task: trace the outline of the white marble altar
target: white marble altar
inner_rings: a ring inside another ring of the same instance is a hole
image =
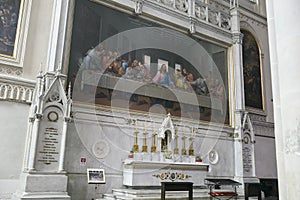
[[[143,161],[140,161],[132,159],[126,159],[123,164],[123,184],[127,186],[160,186],[162,181],[178,181],[187,182],[185,181],[193,182],[195,186],[204,186],[204,179],[206,178],[209,167],[209,164],[204,163],[200,163],[172,162]]]

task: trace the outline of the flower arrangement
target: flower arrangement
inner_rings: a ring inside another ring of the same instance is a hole
[[[133,152],[134,154],[134,152],[135,151],[131,150],[128,156],[128,158],[133,158],[134,156]]]
[[[198,162],[202,162],[201,156],[199,155],[197,155],[195,161]]]

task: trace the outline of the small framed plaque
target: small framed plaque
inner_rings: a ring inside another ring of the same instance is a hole
[[[87,169],[87,172],[88,184],[105,184],[105,173],[104,169],[93,169],[89,168],[91,169]]]

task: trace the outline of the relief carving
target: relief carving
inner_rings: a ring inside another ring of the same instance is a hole
[[[8,67],[4,66],[0,66],[0,74],[5,74],[9,75],[18,76],[22,75],[22,72],[23,74],[22,68],[10,66]]]

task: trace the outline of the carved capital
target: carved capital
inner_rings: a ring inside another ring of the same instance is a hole
[[[243,34],[241,33],[232,33],[232,36],[233,44],[242,44],[243,36]]]

